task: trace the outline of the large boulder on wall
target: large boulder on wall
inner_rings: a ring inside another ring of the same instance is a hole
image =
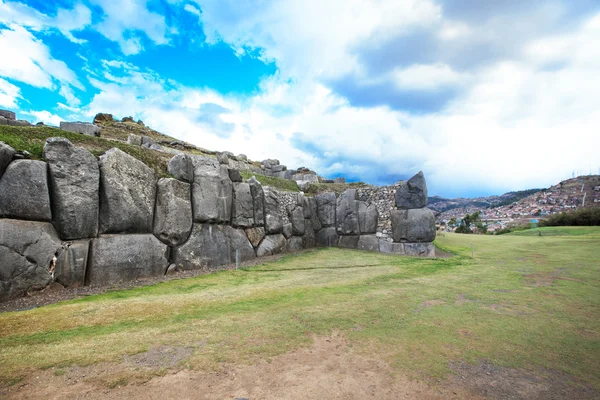
[[[314,230],[315,231],[319,231],[322,227],[318,214],[318,207],[316,198],[312,197],[305,197],[305,217],[307,208],[309,209],[310,217],[311,224]]]
[[[186,243],[179,247],[173,249],[173,262],[180,268],[188,270],[203,269],[213,269],[221,265],[235,263],[236,259],[236,248],[239,252],[239,260],[243,262],[255,258],[254,250],[243,230],[239,229],[235,229],[227,225],[199,224],[195,223],[192,230],[190,237]]]
[[[391,213],[392,235],[395,242],[417,242],[415,243],[432,242],[435,238],[436,234],[435,221],[435,217],[432,211],[426,208],[421,209],[393,210]]]
[[[157,186],[156,206],[155,210],[153,231],[155,236],[161,241],[166,244],[173,247],[181,245],[187,241],[192,229],[192,210],[190,184],[171,178],[163,178],[158,181]]]
[[[100,196],[99,229],[100,233],[150,233],[153,229],[153,218],[155,202],[157,177],[156,173],[142,162],[114,147],[100,157]]]
[[[269,234],[281,233],[283,228],[283,222],[281,216],[279,212],[279,197],[278,193],[273,189],[268,187],[264,187],[264,204],[265,226],[265,231]]]
[[[41,161],[27,160],[18,160],[11,163],[0,180],[0,217],[5,217],[29,220],[46,221],[51,221],[52,217],[50,203],[47,175],[47,164]]]
[[[378,221],[379,214],[375,203],[368,203],[363,201],[359,201],[358,205],[359,227],[361,234],[370,233],[374,233],[377,231]]]
[[[53,274],[55,281],[67,287],[79,287],[85,285],[85,277],[90,244],[90,239],[86,239],[63,243],[62,249],[59,253]]]
[[[0,300],[21,296],[33,290],[44,289],[51,281],[52,277],[49,270],[52,259],[60,250],[61,242],[54,228],[50,223],[4,219],[0,219]]]
[[[46,141],[44,149],[44,156],[48,163],[49,171],[50,190],[53,206],[53,222],[62,240],[70,240],[93,237],[97,236],[98,230],[99,200],[99,182],[100,178],[98,162],[94,156],[86,149],[74,146],[71,142],[63,138],[51,138]]]
[[[327,193],[322,193],[315,196],[317,204],[318,217],[321,223],[322,227],[326,227],[335,226],[336,222],[336,198],[335,193],[331,192],[325,192]]]
[[[193,165],[192,160],[188,155],[184,154],[178,154],[173,157],[168,163],[167,169],[169,173],[179,180],[189,183],[193,183],[193,175],[194,169]]]
[[[250,185],[250,189],[253,203],[254,225],[257,226],[264,226],[265,222],[265,218],[264,207],[265,197],[263,188],[260,182],[253,176],[246,181]]]
[[[347,189],[337,198],[336,219],[336,228],[339,235],[358,235],[360,232],[359,227],[358,206],[357,193],[355,189]]]
[[[299,236],[304,235],[305,230],[305,226],[304,209],[302,206],[297,203],[290,205],[287,210],[288,217],[292,225],[292,234]]]
[[[11,163],[16,152],[12,147],[3,142],[0,142],[0,178],[2,177],[7,167]]]
[[[164,275],[169,264],[168,260],[169,250],[168,246],[162,243],[153,234],[132,234],[130,235],[104,235],[92,240],[89,265],[86,284],[97,285],[105,285],[117,282],[134,280],[142,278]]]
[[[271,235],[267,235],[260,244],[257,249],[256,253],[259,257],[277,254],[282,252],[286,249],[287,242],[285,238],[282,234],[275,234]]]
[[[194,177],[192,189],[193,207],[194,222],[229,223],[231,218],[231,212],[233,196],[233,186],[226,166],[219,164],[217,160],[211,158],[200,156],[193,156],[192,160],[194,168]]]
[[[232,217],[231,222],[234,227],[240,227],[245,228],[254,226],[254,208],[253,199],[250,186],[248,183],[240,182],[233,183],[233,196]]]
[[[422,208],[427,205],[427,195],[428,197],[426,182],[422,171],[421,171],[405,182],[401,181],[396,193],[396,206],[400,209],[413,209]]]

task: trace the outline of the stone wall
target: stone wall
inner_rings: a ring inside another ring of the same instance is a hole
[[[159,178],[153,170],[138,160],[116,148],[110,149],[98,159],[85,149],[75,146],[65,138],[52,138],[45,141],[44,161],[20,159],[14,149],[0,141],[0,300],[23,295],[32,290],[40,290],[54,280],[65,286],[100,285],[146,277],[164,275],[167,271],[194,269],[212,270],[237,260],[244,261],[257,257],[318,246],[334,246],[409,255],[432,256],[435,227],[431,227],[428,211],[421,202],[425,183],[421,174],[398,186],[395,209],[388,204],[389,189],[350,189],[337,196],[333,193],[323,193],[312,198],[300,193],[280,192],[262,184],[254,178],[243,181],[236,167],[243,157],[220,153],[217,157],[176,154],[169,163],[168,169],[173,178]]]

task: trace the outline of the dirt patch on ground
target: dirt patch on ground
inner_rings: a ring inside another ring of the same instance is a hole
[[[190,347],[171,347],[163,346],[158,348],[154,348],[146,352],[130,356],[125,356],[125,362],[131,365],[153,368],[168,367],[174,367],[191,356],[193,352],[194,348]]]
[[[455,305],[460,306],[472,302],[472,300],[470,300],[463,294],[458,294],[455,301]]]
[[[451,380],[453,384],[462,386],[472,393],[486,398],[497,399],[509,399],[548,400],[576,399],[583,400],[600,398],[600,392],[589,386],[574,381],[571,376],[557,371],[542,371],[537,374],[520,369],[500,367],[486,362],[482,362],[476,365],[472,365],[464,363],[457,363],[451,366],[457,375]]]

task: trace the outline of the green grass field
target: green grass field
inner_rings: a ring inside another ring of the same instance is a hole
[[[159,346],[187,346],[195,350],[179,367],[210,370],[225,362],[250,363],[258,358],[265,359],[310,344],[313,335],[326,335],[336,330],[347,337],[354,351],[385,359],[398,372],[427,381],[442,378],[452,373],[451,362],[477,363],[482,360],[501,366],[524,368],[531,371],[555,370],[567,374],[580,381],[600,389],[600,228],[544,228],[542,237],[528,232],[499,236],[445,234],[437,240],[438,246],[455,253],[455,257],[443,259],[421,259],[338,249],[322,249],[284,256],[281,260],[238,271],[227,271],[128,290],[111,292],[25,311],[0,314],[0,375],[5,386],[42,369],[54,368],[59,375],[61,369],[73,365],[87,365],[104,361],[122,362],[124,355],[140,353]],[[471,259],[471,244],[475,251],[475,259]]]

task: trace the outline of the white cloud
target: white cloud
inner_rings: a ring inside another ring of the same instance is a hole
[[[397,69],[392,72],[392,80],[400,89],[423,90],[434,90],[442,87],[459,85],[466,82],[468,78],[467,74],[454,71],[451,67],[445,64],[434,64],[432,65],[412,65],[406,68]]]
[[[21,113],[35,117],[35,122],[42,122],[48,125],[59,126],[61,121],[63,121],[62,118],[47,111],[28,111],[24,111]]]
[[[16,86],[5,80],[0,77],[0,107],[15,109],[17,108],[17,101],[20,97],[20,89]]]

